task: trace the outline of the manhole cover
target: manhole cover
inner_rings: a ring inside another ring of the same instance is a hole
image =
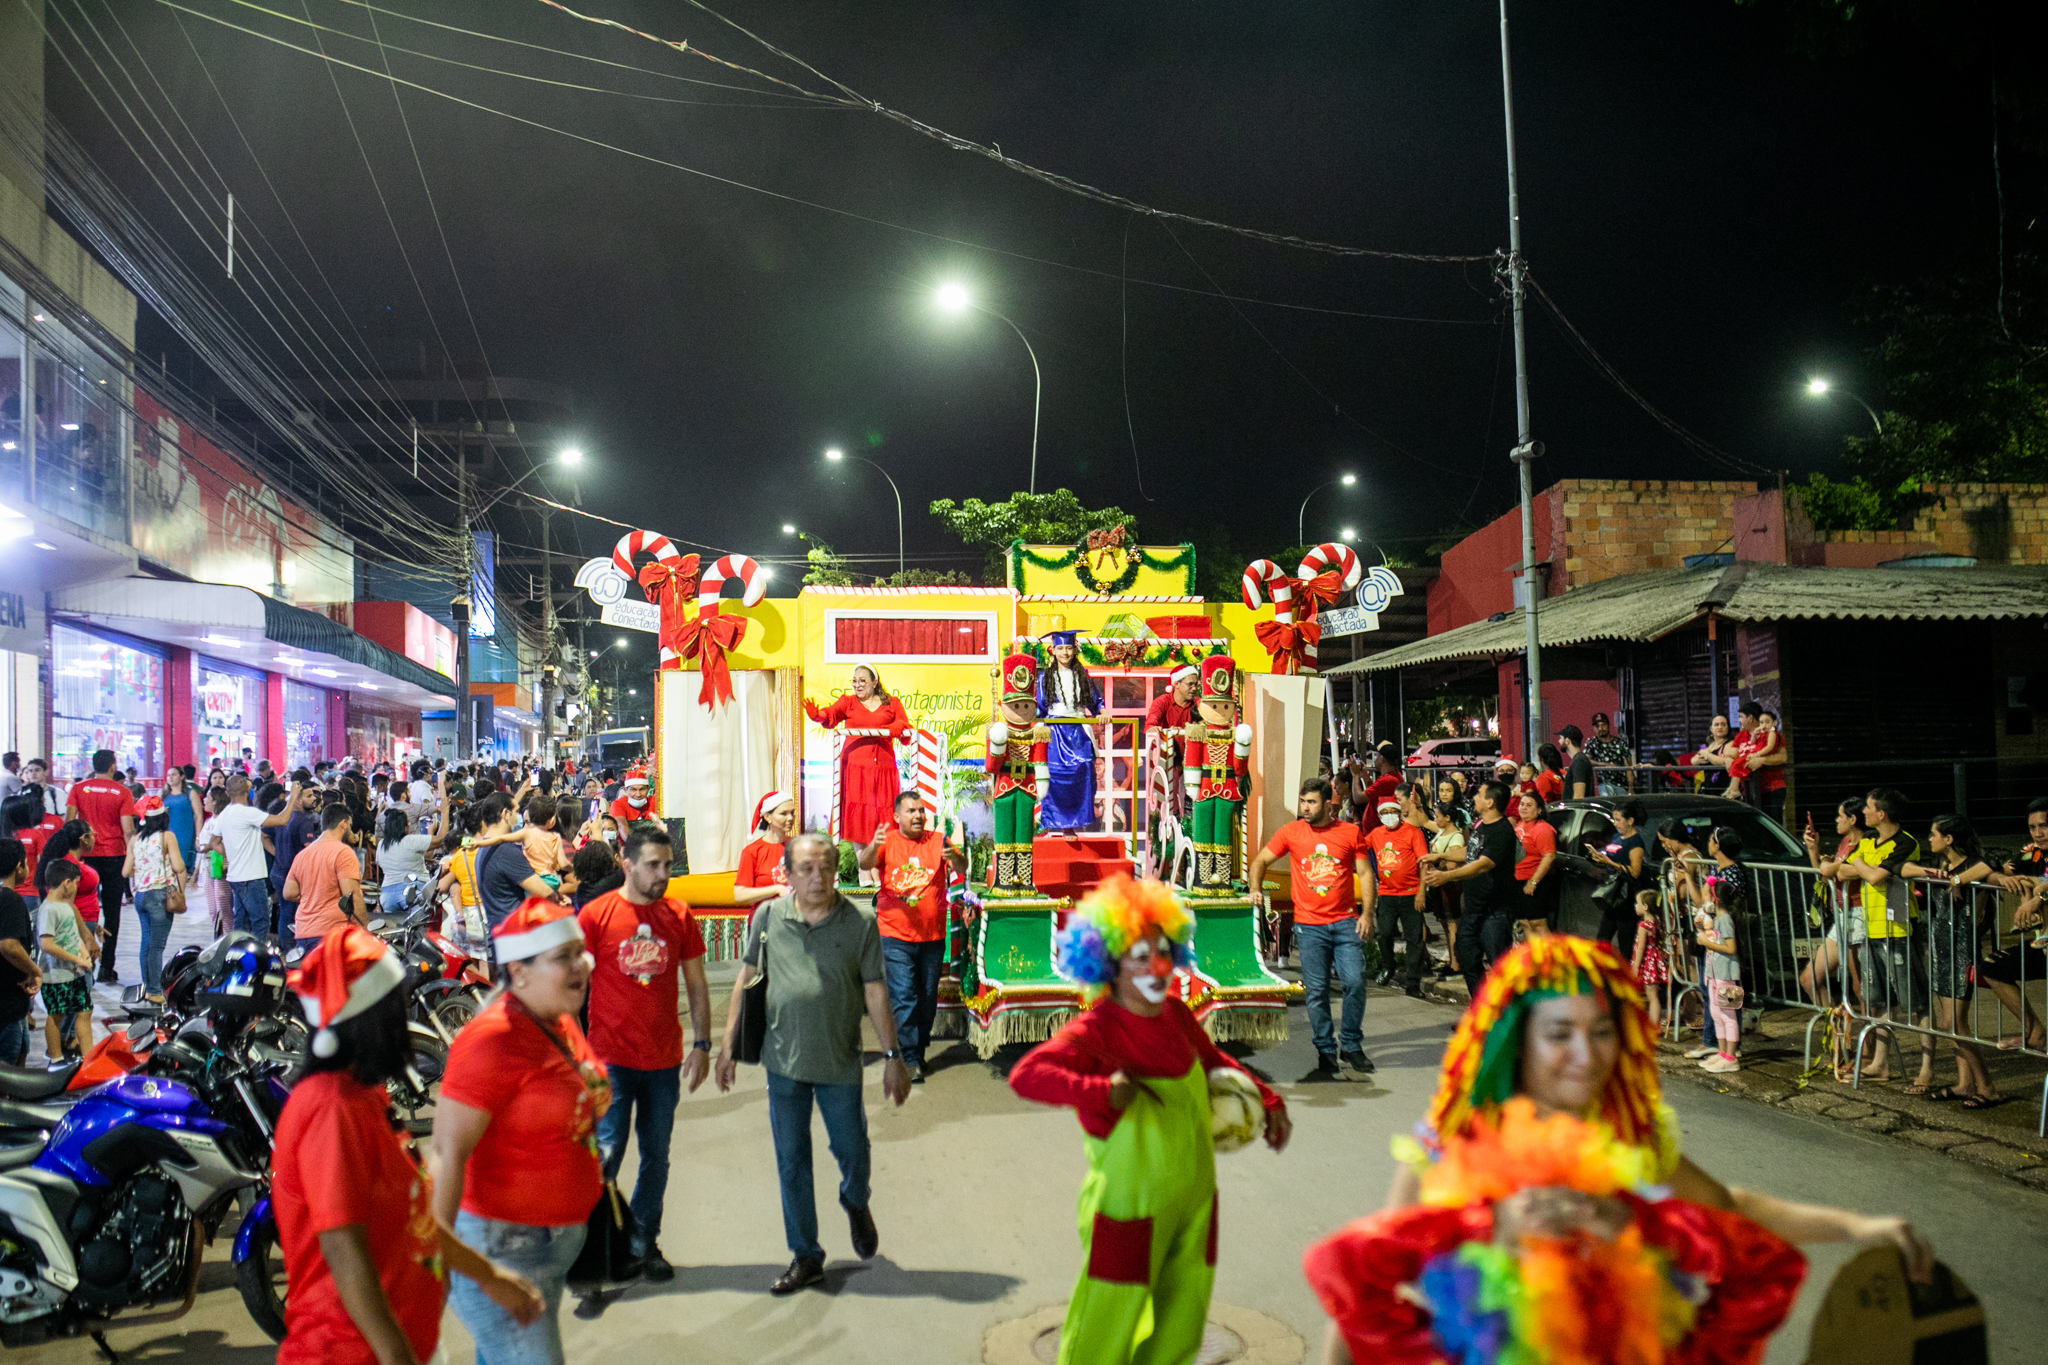
[[[1201,1346],[1193,1365],[1226,1365],[1244,1361],[1246,1353],[1245,1341],[1236,1333],[1212,1321],[1206,1325]],[[1038,1334],[1032,1344],[1033,1357],[1044,1365],[1056,1365],[1061,1329],[1056,1326]]]

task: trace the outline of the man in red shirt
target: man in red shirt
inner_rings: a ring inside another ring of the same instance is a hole
[[[1371,903],[1360,916],[1354,878],[1371,874],[1366,850],[1358,827],[1336,819],[1330,780],[1316,776],[1301,784],[1298,809],[1301,818],[1282,826],[1252,861],[1248,878],[1254,903],[1264,903],[1263,879],[1272,861],[1288,856],[1296,942],[1311,1028],[1322,1072],[1340,1075],[1340,1059],[1362,1073],[1376,1069],[1362,1049],[1362,1021],[1367,998],[1362,943],[1374,933]],[[1341,1032],[1333,1033],[1328,1000],[1329,978],[1333,965],[1342,988]]]
[[[630,826],[621,851],[625,885],[590,902],[578,915],[594,963],[589,991],[587,1040],[608,1071],[613,1098],[596,1131],[607,1178],[616,1174],[623,1156],[629,1124],[638,1140],[639,1173],[630,1204],[641,1232],[645,1276],[654,1282],[672,1281],[674,1272],[658,1249],[675,1111],[680,1101],[680,1073],[687,1070],[692,1093],[703,1083],[709,1068],[711,1011],[703,964],[705,944],[690,908],[665,897],[673,855],[670,837],[659,825],[640,823]],[[695,1043],[685,1058],[679,1017],[679,995],[686,989]]]
[[[117,983],[114,967],[114,945],[118,932],[121,906],[127,894],[127,878],[123,872],[128,842],[137,825],[137,806],[131,789],[112,778],[117,756],[113,750],[101,749],[93,754],[94,775],[72,785],[66,799],[67,819],[84,819],[94,834],[94,854],[83,861],[99,875],[102,948],[98,978],[101,983]]]
[[[622,831],[633,823],[658,819],[651,802],[651,783],[644,771],[635,768],[626,776],[619,795],[611,804],[608,812],[621,826]]]
[[[874,839],[858,854],[861,869],[879,872],[876,912],[884,962],[885,982],[904,1058],[912,1083],[923,1083],[925,1054],[936,1013],[947,926],[945,868],[964,874],[969,863],[965,851],[948,843],[942,831],[927,829],[928,813],[922,798],[915,792],[902,792],[895,798],[893,824],[878,825]]]
[[[1169,690],[1153,700],[1147,712],[1146,733],[1163,728],[1176,730],[1185,727],[1193,715],[1199,671],[1194,665],[1185,665],[1171,674]]]
[[[1389,984],[1393,977],[1393,943],[1397,928],[1406,943],[1404,991],[1411,997],[1421,998],[1421,979],[1428,960],[1423,915],[1425,896],[1420,877],[1422,859],[1429,851],[1428,840],[1421,827],[1422,815],[1414,783],[1402,786],[1400,799],[1381,801],[1365,842],[1375,870],[1375,879],[1367,882],[1367,902],[1379,926],[1378,939],[1382,967],[1381,984]]]

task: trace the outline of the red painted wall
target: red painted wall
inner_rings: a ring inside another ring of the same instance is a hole
[[[266,696],[264,750],[258,753],[257,758],[269,758],[275,771],[284,772],[286,762],[284,675],[273,672],[264,674]]]
[[[192,650],[173,646],[168,649],[166,703],[168,710],[166,756],[167,764],[177,766],[195,762],[194,685],[194,660]]]
[[[1443,555],[1441,576],[1431,585],[1428,598],[1428,631],[1431,637],[1513,608],[1513,578],[1508,570],[1521,560],[1521,520],[1517,507],[1464,539]],[[1549,562],[1553,553],[1553,530],[1557,516],[1556,504],[1562,490],[1554,487],[1538,493],[1534,501],[1534,527],[1537,562]]]
[[[1612,716],[1619,704],[1618,688],[1608,680],[1546,680],[1542,688],[1550,734],[1542,738],[1549,743],[1557,730],[1567,724],[1577,725],[1583,734],[1591,735],[1591,714],[1601,710]],[[1520,760],[1526,757],[1525,727],[1520,680],[1521,658],[1513,657],[1500,662],[1497,672],[1499,690],[1499,729],[1503,753]]]

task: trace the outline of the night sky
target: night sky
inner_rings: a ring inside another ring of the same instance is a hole
[[[1341,260],[1150,219],[1072,197],[864,113],[800,107],[475,40],[380,14],[386,44],[701,105],[572,92],[391,53],[396,74],[595,138],[935,236],[870,224],[683,174],[407,91],[406,108],[494,369],[567,384],[577,395],[593,511],[725,548],[782,554],[793,521],[852,554],[894,557],[894,505],[879,475],[819,460],[836,443],[882,462],[904,487],[910,554],[937,568],[977,565],[922,508],[931,497],[999,498],[1025,486],[1031,419],[1031,365],[1015,335],[995,319],[942,320],[928,303],[938,281],[959,277],[1031,335],[1045,372],[1039,483],[1134,512],[1148,536],[1193,537],[1218,524],[1261,553],[1292,543],[1298,499],[1316,482],[1355,469],[1361,488],[1321,493],[1309,515],[1310,540],[1347,526],[1411,554],[1444,528],[1496,516],[1513,505],[1511,352],[1489,266]],[[1992,251],[1989,96],[1980,79],[1792,54],[1774,17],[1718,0],[1659,5],[1553,2],[1513,5],[1525,251],[1557,302],[1621,372],[1675,418],[1741,459],[1800,475],[1828,465],[1861,410],[1804,397],[1804,376],[1822,370],[1855,387],[1864,339],[1848,323],[1856,290]],[[1488,0],[1403,4],[960,5],[731,0],[729,14],[868,96],[1018,157],[1156,206],[1326,240],[1414,252],[1488,253],[1507,239],[1497,17]],[[121,4],[121,17],[175,106],[237,188],[238,208],[281,236],[283,224],[177,26],[212,66],[264,164],[363,328],[405,346],[431,334],[325,72],[316,60],[156,5]],[[1542,485],[1561,477],[1731,477],[1669,437],[1567,349],[1549,319],[1533,313],[1529,356]],[[346,70],[340,83],[457,357],[474,356],[387,84]],[[402,12],[689,77],[740,82],[712,65],[523,1],[392,0]],[[782,75],[803,76],[704,14],[673,3],[583,0],[583,7]],[[53,56],[50,105],[196,260],[140,168]],[[191,7],[305,45],[308,31],[223,0],[190,0]],[[306,0],[314,21],[368,36],[364,8]],[[375,68],[377,48],[328,35],[329,51]]]

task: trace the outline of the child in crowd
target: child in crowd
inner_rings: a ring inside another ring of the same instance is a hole
[[[1728,880],[1711,874],[1705,880],[1711,903],[1711,919],[1708,907],[1701,907],[1695,918],[1700,931],[1695,936],[1697,944],[1707,951],[1708,1005],[1715,1023],[1717,1053],[1700,1061],[1702,1069],[1719,1074],[1739,1070],[1740,1012],[1744,999],[1737,945],[1734,913],[1739,899]]]
[[[1635,899],[1635,912],[1639,922],[1634,946],[1632,966],[1639,982],[1643,985],[1648,1013],[1653,1028],[1660,1028],[1671,985],[1670,971],[1663,946],[1663,924],[1655,889],[1648,889],[1638,893]]]
[[[98,941],[84,926],[76,902],[81,869],[67,858],[53,859],[45,873],[45,887],[41,910],[40,942],[45,958],[41,996],[47,1012],[46,1031],[47,1055],[53,1059],[82,1056],[92,1048],[90,976],[99,956]],[[72,1033],[68,1040],[64,1034],[67,1022]]]
[[[560,889],[562,882],[562,874],[569,871],[571,864],[564,850],[562,838],[554,829],[557,811],[556,799],[543,793],[530,797],[525,809],[525,826],[521,834],[522,849],[527,862],[536,874],[553,889]]]

